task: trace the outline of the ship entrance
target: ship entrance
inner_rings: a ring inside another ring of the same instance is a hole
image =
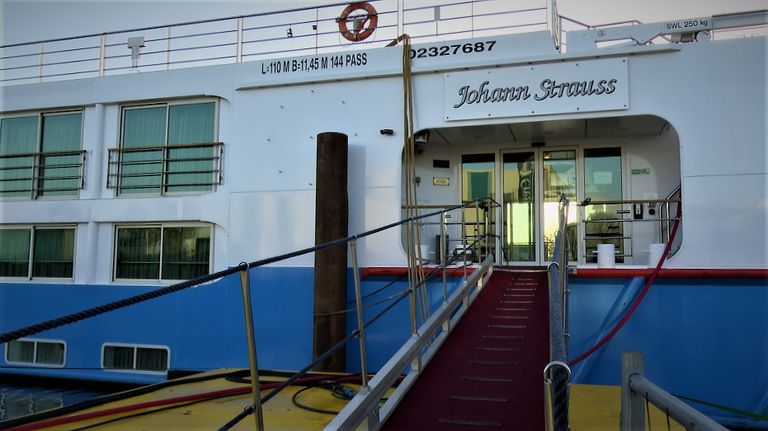
[[[567,237],[569,261],[582,264],[596,264],[598,244],[613,244],[616,264],[646,263],[649,244],[663,241],[663,226],[659,223],[648,223],[660,218],[660,207],[654,201],[666,197],[680,185],[679,142],[674,129],[663,119],[653,116],[609,118],[432,129],[421,132],[417,152],[418,199],[420,204],[430,207],[453,204],[488,197],[494,201],[491,206],[464,209],[461,217],[464,223],[448,232],[451,238],[466,238],[469,244],[475,243],[472,256],[482,256],[492,252],[498,264],[514,266],[541,266],[551,261],[558,224],[558,206],[563,195],[569,200]],[[425,238],[435,238],[437,227],[424,226]],[[428,259],[435,259],[436,244],[428,243]],[[586,200],[607,203],[598,205],[579,205]],[[645,199],[649,202],[624,203],[620,201],[640,201]]]

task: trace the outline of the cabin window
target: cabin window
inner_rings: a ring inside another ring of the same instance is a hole
[[[63,113],[41,113],[0,119],[0,197],[29,197],[33,198],[63,196],[76,196],[83,185],[83,169],[85,152],[81,150],[82,142],[82,112],[67,112]]]
[[[110,150],[109,175],[109,186],[117,189],[119,194],[156,194],[212,191],[215,184],[220,184],[220,166],[221,144],[216,142],[216,103],[212,101],[194,103],[169,103],[157,105],[124,108],[122,114],[122,148]]]
[[[72,278],[74,265],[75,233],[75,227],[25,227],[0,229],[0,277],[47,278]]]
[[[169,367],[169,358],[170,348],[163,346],[153,346],[110,344],[104,344],[102,352],[102,368],[110,370],[129,370],[153,372],[166,372]]]
[[[6,346],[5,359],[6,363],[11,363],[44,366],[63,366],[65,361],[66,351],[66,347],[64,341],[52,340],[21,339],[9,342]]]
[[[194,278],[210,273],[211,226],[157,226],[120,226],[116,228],[115,279],[152,280],[181,280]]]

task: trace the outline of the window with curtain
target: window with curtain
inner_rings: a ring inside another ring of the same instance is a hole
[[[66,349],[64,342],[57,341],[25,339],[11,341],[7,344],[5,361],[9,363],[19,363],[40,365],[47,366],[63,366],[65,361]]]
[[[76,153],[81,147],[82,112],[73,113],[44,115],[43,120],[41,152],[40,160],[38,192],[39,196],[64,196],[76,194],[80,183],[80,155]]]
[[[7,118],[0,119],[0,180],[0,196],[8,197],[31,196],[35,157],[27,155],[38,151],[38,141],[39,115]]]
[[[32,227],[0,229],[0,277],[64,278],[73,278],[74,265],[75,227],[56,227],[36,226]]]
[[[169,349],[166,347],[155,347],[131,345],[110,345],[108,344],[103,347],[103,356],[102,367],[106,369],[119,370],[129,370],[159,372],[166,372],[169,367]]]
[[[207,274],[210,268],[211,226],[127,226],[116,228],[115,279],[158,280],[176,280],[191,279]]]
[[[123,111],[123,131],[122,148],[119,164],[119,193],[152,193],[210,191],[216,181],[215,144],[216,102],[202,102],[200,103],[178,103],[140,107],[126,107]]]
[[[64,113],[47,113],[5,118],[0,119],[0,197],[14,197],[69,196],[77,195],[81,185],[82,156],[80,152],[82,145],[82,112],[66,112]]]

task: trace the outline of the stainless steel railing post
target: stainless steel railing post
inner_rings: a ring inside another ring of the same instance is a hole
[[[444,212],[441,216],[440,230],[441,229],[439,245],[439,254],[440,262],[442,269],[443,304],[447,302],[447,277],[446,272],[447,262],[446,249],[447,245],[446,230],[447,220],[448,214]]]
[[[238,63],[242,62],[243,50],[243,17],[238,17],[236,20],[236,27],[237,25],[236,34],[236,62]]]
[[[621,401],[620,430],[624,431],[641,430],[645,429],[645,405],[642,397],[633,393],[630,384],[630,377],[635,374],[642,375],[644,367],[643,353],[639,352],[623,352],[621,359],[621,369],[622,373],[621,388]]]
[[[480,227],[479,204],[477,200],[474,203],[475,213],[475,217],[474,221],[475,227],[475,233],[474,240],[475,244],[474,246],[478,250],[477,255],[478,261],[482,261],[482,255],[480,254],[481,246],[480,237],[481,239]]]
[[[357,239],[355,238],[350,241],[350,246],[353,264],[353,274],[355,293],[356,309],[357,317],[359,346],[360,350],[361,371],[362,387],[367,390],[368,386],[367,375],[367,367],[365,343],[365,336],[361,294],[360,277],[357,252]]]
[[[562,314],[564,335],[567,348],[568,326],[568,299],[567,278],[568,256],[568,226],[569,202],[566,197],[563,201],[563,206],[562,215],[563,220],[561,224],[563,231],[560,264],[558,268],[559,272],[559,278],[558,282],[560,289],[560,293],[562,296]]]
[[[466,209],[465,207],[461,209],[461,219],[462,239],[463,269],[463,281],[466,282],[467,278],[467,245],[466,226],[466,222],[465,217]]]
[[[100,37],[99,48],[99,63],[98,76],[104,76],[105,72],[106,64],[106,33],[102,33]]]
[[[255,338],[250,293],[250,283],[248,269],[249,265],[245,262],[240,262],[240,277],[245,319],[246,333],[249,357],[254,414],[257,430],[263,431],[264,427],[263,420],[263,414],[260,393],[259,375],[255,343]]]

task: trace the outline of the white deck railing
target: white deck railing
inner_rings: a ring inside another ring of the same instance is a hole
[[[547,30],[548,24],[547,0],[536,0],[540,7],[520,8],[520,3],[503,0],[448,0],[437,6],[405,6],[403,0],[368,0],[377,11],[378,23],[372,36],[359,42],[347,41],[340,32],[338,18],[349,3],[343,3],[173,24],[0,46],[0,85],[9,85],[122,74],[137,70],[143,72],[274,58],[342,51],[384,46],[402,33],[407,33],[417,43],[511,33]],[[128,40],[144,38],[138,59],[132,59]]]

